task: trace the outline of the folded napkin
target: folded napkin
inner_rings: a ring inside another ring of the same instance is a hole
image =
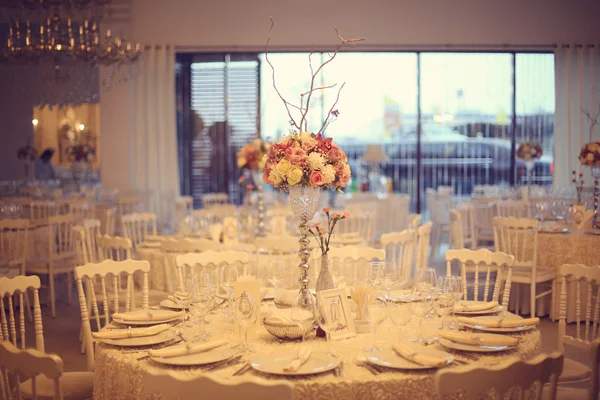
[[[540,321],[539,318],[511,319],[500,317],[496,319],[488,318],[476,318],[458,317],[458,322],[469,325],[473,325],[484,326],[490,328],[512,328],[521,326],[538,325]]]
[[[142,328],[115,329],[107,330],[92,333],[93,338],[98,339],[115,339],[134,338],[152,336],[156,335],[165,331],[169,329],[171,325],[165,324],[161,324],[150,327]]]
[[[424,366],[439,367],[444,366],[448,364],[447,358],[442,357],[434,355],[428,354],[419,353],[419,349],[416,349],[407,345],[403,343],[396,343],[392,345],[393,350],[397,352],[400,356],[408,360]]]
[[[211,350],[224,345],[228,342],[225,340],[215,340],[207,343],[186,344],[173,347],[169,347],[155,350],[149,350],[148,354],[152,357],[175,357],[184,355],[189,354],[195,354]]]
[[[125,320],[126,321],[162,321],[174,319],[178,317],[182,317],[184,315],[183,312],[168,310],[138,310],[124,313],[116,313],[112,315],[113,319]]]
[[[461,311],[472,312],[483,311],[498,307],[499,305],[497,301],[486,302],[470,301],[458,301],[455,306],[455,311]]]
[[[274,302],[279,305],[292,306],[293,303],[295,299],[298,295],[298,291],[296,290],[277,290],[274,297]]]
[[[313,349],[309,346],[301,346],[298,351],[297,357],[292,360],[289,365],[283,368],[283,372],[294,372],[298,370],[309,358]]]
[[[513,347],[518,345],[520,339],[507,336],[488,334],[483,335],[481,334],[466,332],[445,331],[438,331],[438,335],[441,337],[457,343],[472,345],[487,346],[509,346]]]

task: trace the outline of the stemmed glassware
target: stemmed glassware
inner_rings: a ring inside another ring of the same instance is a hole
[[[378,334],[377,336],[378,326],[381,324],[388,318],[389,314],[386,293],[380,290],[374,290],[369,294],[368,315],[369,321],[372,327],[373,337],[373,347],[366,350],[374,350],[378,349],[377,344]]]
[[[424,334],[422,326],[422,322],[426,315],[433,310],[433,288],[425,284],[417,284],[412,288],[411,309],[414,315],[419,318],[419,337],[411,340],[422,343],[427,342],[424,337]]]
[[[390,291],[399,280],[399,271],[396,263],[392,262],[384,262],[382,268],[382,278],[381,280],[383,289],[385,289],[388,300],[390,296]]]
[[[238,279],[239,273],[237,266],[233,264],[227,264],[222,266],[220,275],[221,275],[220,283],[226,292],[228,301],[230,304],[233,300],[234,292],[234,287],[235,283]]]
[[[334,299],[330,300],[326,300],[323,304],[319,304],[318,307],[317,322],[321,329],[326,333],[327,347],[327,353],[330,354],[332,353],[331,348],[331,333],[337,326],[339,322],[341,312],[339,299]]]
[[[439,277],[434,302],[434,310],[441,318],[442,326],[441,324],[441,329],[445,329],[445,321],[454,308],[455,298],[454,288],[455,282],[455,277],[446,277]]]
[[[302,329],[302,342],[306,342],[306,337],[315,323],[317,318],[317,306],[315,297],[309,292],[304,293],[301,291],[294,300],[291,311],[291,320]]]
[[[426,288],[432,289],[437,283],[437,275],[435,270],[431,268],[420,268],[415,270],[415,286],[420,286]]]
[[[377,261],[377,262],[373,261],[368,263],[367,278],[368,282],[371,287],[375,289],[380,287],[382,279],[383,271],[385,263]]]
[[[191,326],[191,321],[190,323],[188,313],[189,311],[189,305],[191,300],[191,296],[189,290],[189,284],[188,280],[180,279],[176,279],[173,283],[173,300],[176,304],[182,308],[184,315],[185,326]]]
[[[276,292],[282,284],[284,280],[285,276],[285,265],[283,260],[272,260],[269,264],[267,270],[267,279],[274,289]]]
[[[206,272],[201,271],[195,279],[190,280],[190,291],[191,296],[190,311],[197,321],[199,326],[198,334],[197,336],[198,340],[206,340],[209,335],[204,332],[205,315],[210,311],[214,304],[214,299],[210,283],[210,279],[206,273]]]
[[[451,322],[446,326],[451,329],[458,327],[455,319],[455,309],[456,303],[462,299],[464,293],[463,290],[463,282],[461,277],[453,276],[445,277],[445,281],[442,285],[449,287],[454,296],[454,301],[451,312],[452,318]]]
[[[402,331],[401,327],[406,326],[410,321],[412,317],[412,309],[411,304],[410,297],[406,296],[400,296],[389,302],[388,303],[389,312],[392,323],[396,326],[400,327],[399,332],[399,339],[402,340]]]
[[[248,292],[243,292],[240,296],[235,299],[233,304],[234,308],[233,316],[242,329],[242,342],[238,347],[243,351],[252,351],[248,344],[248,335],[247,333],[248,329],[256,324],[258,313],[257,304],[255,300],[249,296]]]

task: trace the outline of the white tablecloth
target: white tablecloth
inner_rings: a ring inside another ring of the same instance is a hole
[[[344,377],[336,377],[329,373],[291,380],[295,385],[295,399],[309,400],[344,399],[376,400],[395,399],[428,400],[436,397],[433,380],[436,370],[410,371],[388,371],[375,376],[363,367],[356,364],[356,357],[361,349],[372,343],[370,334],[363,334],[341,341],[333,342],[332,349],[344,362]],[[137,361],[146,352],[132,353],[124,353],[118,348],[103,344],[97,346],[94,388],[94,400],[106,400],[145,399],[147,395],[144,390],[143,381],[143,371],[150,369],[167,370],[171,368],[147,360]],[[541,346],[540,332],[535,329],[521,335],[523,340],[516,351],[481,356],[478,364],[491,366],[510,359],[528,359],[538,354]],[[298,345],[297,342],[279,342],[260,325],[250,337],[250,344],[254,347],[255,353],[251,353],[250,358],[256,355],[267,354],[289,350],[293,355]],[[224,321],[220,316],[208,317],[213,322],[208,327],[209,332],[218,333],[219,338],[227,338],[233,343],[237,342],[237,336],[233,332],[233,325]],[[391,325],[383,325],[379,337],[387,342],[398,340],[398,328]],[[230,375],[243,366],[243,363],[211,373],[223,378],[236,380]],[[196,375],[204,373],[194,367],[184,367],[175,369],[182,375]],[[326,351],[325,339],[315,339],[309,340],[315,351]],[[406,327],[405,334],[407,338],[414,336],[418,321],[414,320]],[[423,325],[432,333],[439,321],[426,321]],[[270,379],[281,379],[252,371],[247,373],[243,378],[252,375]]]

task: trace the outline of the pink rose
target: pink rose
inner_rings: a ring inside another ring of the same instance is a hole
[[[310,176],[309,178],[309,182],[311,186],[316,187],[320,186],[324,184],[324,178],[321,172],[319,171],[313,171]]]
[[[306,156],[306,152],[300,147],[292,147],[287,149],[285,153],[288,159],[292,164],[297,164],[295,165],[302,164],[305,160]]]
[[[338,148],[334,147],[332,147],[327,154],[327,156],[330,161],[330,162],[334,163],[338,162],[342,160],[343,155],[342,151]]]

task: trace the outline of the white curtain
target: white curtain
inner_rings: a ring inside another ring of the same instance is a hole
[[[164,225],[173,225],[174,209],[173,199],[179,192],[179,181],[176,120],[175,84],[175,55],[172,46],[152,46],[144,52],[144,60],[140,75],[136,78],[134,92],[135,116],[133,120],[131,150],[131,179],[132,187],[151,194],[151,211],[157,214],[157,219]]]
[[[590,137],[590,121],[583,111],[588,112],[600,122],[600,89],[600,46],[576,46],[572,45],[567,47],[560,47],[555,50],[556,109],[555,113],[554,150],[554,184],[563,187],[571,185],[571,170],[584,171],[586,182],[591,182],[590,170],[580,165],[578,158],[582,146],[591,141],[600,140],[600,125],[596,125]]]

